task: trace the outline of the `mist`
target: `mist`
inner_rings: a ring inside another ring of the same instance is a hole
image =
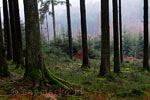
[[[143,0],[122,0],[122,14],[123,20],[123,30],[128,30],[134,33],[142,33],[143,29]],[[91,34],[99,34],[100,32],[100,0],[86,0],[86,5],[87,21],[88,33]],[[80,7],[79,0],[70,0],[71,6],[71,18],[72,22],[73,32],[80,32]],[[57,5],[59,6],[55,6],[56,18],[56,25],[58,33],[60,33],[62,27],[67,28],[66,10],[66,6],[64,5]],[[20,18],[22,22],[23,24],[24,22],[24,13],[23,0],[19,0],[20,12]],[[52,18],[49,14],[48,18],[49,28],[49,32],[51,33],[53,32],[52,27]],[[110,0],[110,27],[112,31],[112,1]],[[0,2],[0,7],[2,7],[2,0]],[[45,27],[46,29],[46,25],[42,25]],[[51,5],[50,7],[50,12],[51,10]],[[3,13],[2,15],[2,20],[3,18]]]

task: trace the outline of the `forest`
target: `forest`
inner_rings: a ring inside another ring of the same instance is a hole
[[[110,5],[110,0],[100,0],[100,5],[99,9],[91,9],[94,10],[100,10],[99,14],[100,22],[99,20],[95,23],[100,25],[97,30],[97,34],[89,34],[88,29],[87,11],[86,0],[79,0],[80,14],[80,22],[79,26],[81,29],[80,31],[73,27],[72,22],[73,19],[71,15],[72,9],[70,8],[74,5],[70,1],[72,0],[23,0],[23,4],[24,12],[23,10],[24,21],[21,20],[22,12],[20,8],[20,0],[2,0],[2,7],[0,7],[0,100],[150,100],[150,76],[149,55],[150,51],[149,32],[149,0],[142,0],[143,4],[143,8],[141,10],[143,11],[142,20],[142,31],[138,33],[133,33],[127,29],[123,29],[123,25],[122,0],[112,0],[112,5]],[[58,31],[56,19],[56,6],[60,6],[65,5],[66,13],[66,17],[67,29],[62,25],[61,29]],[[112,16],[110,13],[110,6],[112,6]],[[112,26],[111,24],[110,17],[112,17]],[[53,24],[51,29],[49,23]],[[49,20],[50,16],[53,20]],[[112,27],[112,34],[111,31],[111,25]],[[72,31],[77,30],[77,32]],[[130,23],[133,24],[137,23]]]

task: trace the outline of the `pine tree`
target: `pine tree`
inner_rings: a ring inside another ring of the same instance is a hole
[[[53,85],[57,85],[58,88],[70,89],[69,87],[70,85],[71,84],[61,79],[56,77],[56,76],[49,72],[47,68],[45,66],[42,57],[41,43],[40,30],[39,20],[38,9],[37,0],[24,0],[25,19],[25,23],[26,41],[26,69],[24,77],[25,78],[33,81],[34,84],[35,82],[40,85],[43,83],[45,84],[43,85],[49,84]]]
[[[4,32],[5,40],[7,47],[7,59],[10,60],[11,60],[13,55],[12,52],[12,42],[10,28],[10,22],[8,12],[8,5],[7,0],[3,0],[3,11],[4,15],[3,13],[4,17]]]
[[[68,38],[69,42],[68,40],[69,44],[69,55],[72,60],[73,53],[72,40],[72,35],[71,22],[70,8],[70,1],[68,0],[66,0],[67,14],[68,30]]]
[[[122,5],[121,0],[119,0],[119,21],[120,35],[120,59],[122,63],[123,61],[123,52],[122,39]]]
[[[101,0],[101,27],[102,31],[101,40],[102,44],[100,45],[102,46],[101,49],[102,47],[101,52],[101,59],[100,74],[98,75],[102,76],[106,75],[105,74],[110,72],[110,36],[109,21],[109,0]]]
[[[17,63],[17,54],[18,56],[17,49],[18,51],[17,42],[17,35],[16,32],[17,34],[16,29],[15,25],[16,27],[15,20],[15,16],[14,12],[15,14],[14,7],[14,0],[9,0],[9,9],[10,19],[11,27],[12,41],[13,57],[13,61]]]
[[[18,49],[17,47],[18,50],[17,51],[17,65],[19,68],[19,65],[24,65],[23,54],[22,40],[21,24],[20,21],[19,7],[18,0],[13,0],[14,2],[14,10],[15,14],[14,12],[15,16],[15,20],[16,28],[17,42],[16,41],[17,45]]]
[[[41,24],[44,20],[45,16],[47,12],[51,15],[52,15],[53,21],[53,29],[54,37],[54,41],[56,38],[56,27],[55,14],[55,6],[59,4],[63,5],[63,4],[67,3],[65,1],[57,0],[48,0],[44,1],[40,0],[39,2],[41,2],[40,14],[40,18]],[[49,11],[49,7],[51,3],[52,7],[52,11]]]
[[[4,42],[3,39],[4,41],[2,30],[1,16],[1,8],[0,10],[0,76],[4,77],[9,76],[8,68],[7,61],[5,57],[6,57],[5,54],[4,46]]]
[[[115,73],[119,73],[120,71],[120,59],[119,44],[119,36],[118,21],[118,0],[113,0],[113,27],[114,41],[114,71]]]
[[[56,28],[55,15],[55,11],[54,4],[54,0],[52,0],[52,11],[53,23],[53,29],[54,35],[54,39],[56,39]]]
[[[144,51],[143,64],[144,69],[150,70],[149,65],[149,51],[148,53],[149,49],[148,47],[149,43],[149,41],[148,37],[149,39],[148,28],[148,0],[144,0]]]
[[[20,20],[19,14],[18,1],[16,0],[9,0],[9,6],[10,18],[11,28],[12,38],[12,42],[13,46],[12,44],[13,50],[13,61],[17,63],[17,66],[15,67],[19,67],[19,66],[24,64],[23,57],[22,41],[21,31]]]
[[[40,30],[38,13],[37,0],[24,0],[25,19],[25,24],[26,40],[26,71],[25,75],[31,78],[31,79],[40,80],[41,80],[42,76],[39,76],[43,74],[42,73],[41,71],[43,67],[42,54],[41,47]]]
[[[83,62],[82,67],[84,68],[85,67],[89,67],[88,55],[88,51],[87,38],[87,31],[86,18],[86,11],[85,4],[85,0],[80,0],[80,6],[81,20],[81,24],[82,38],[82,44],[83,58]]]

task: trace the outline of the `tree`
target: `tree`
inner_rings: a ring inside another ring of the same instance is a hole
[[[71,21],[70,8],[70,4],[69,0],[66,0],[67,13],[67,17],[68,27],[68,38],[69,42],[68,40],[69,44],[69,53],[71,60],[72,58],[73,53],[72,40],[72,32],[71,25]]]
[[[47,32],[47,36],[48,38],[47,39],[49,43],[49,31],[48,22],[47,13],[46,16],[46,20]]]
[[[17,63],[17,67],[19,67],[19,66],[24,64],[23,57],[22,41],[21,30],[20,24],[19,9],[17,6],[19,6],[18,3],[18,1],[16,0],[9,0],[9,5],[10,19],[11,27],[12,39],[13,55],[13,61]]]
[[[3,39],[4,41],[3,36],[2,29],[1,16],[1,8],[0,10],[0,76],[5,76],[3,77],[8,76],[9,76],[8,67],[7,62],[5,58],[5,53],[4,47],[4,43]]]
[[[60,4],[62,5],[66,3],[65,1],[54,0],[50,0],[42,1],[44,0],[39,0],[40,3],[41,1],[40,15],[40,21],[44,21],[45,15],[47,12],[51,15],[52,15],[53,21],[53,29],[54,35],[54,39],[56,39],[56,28],[55,15],[55,10],[54,6]],[[49,5],[52,4],[52,10],[53,11],[49,12]]]
[[[7,47],[7,58],[8,60],[12,59],[13,54],[12,53],[12,42],[11,37],[10,26],[8,12],[8,7],[7,0],[3,0],[3,11],[4,15],[3,13],[4,17],[4,30],[5,40]]]
[[[119,0],[119,21],[120,35],[120,59],[122,63],[123,61],[123,52],[122,39],[122,11],[121,0]]]
[[[143,35],[140,33],[138,36],[137,45],[136,50],[137,48],[137,53],[136,57],[140,59],[142,59],[143,55],[143,54],[144,40]]]
[[[56,76],[49,72],[47,68],[44,65],[44,63],[42,57],[41,43],[40,30],[39,20],[38,9],[37,0],[24,0],[25,19],[25,23],[26,41],[26,69],[24,77],[27,79],[32,80],[34,84],[35,82],[40,84],[41,83],[49,84],[54,85],[58,85],[56,86],[61,88],[68,89],[70,88],[66,85],[70,85],[69,83],[61,79],[56,77]]]
[[[16,29],[17,43],[16,41],[17,45],[17,65],[24,65],[23,54],[22,40],[21,26],[20,19],[19,11],[19,7],[18,0],[13,0],[14,2],[14,10],[15,14],[14,12],[15,16],[15,22],[16,26],[15,24]]]
[[[100,74],[98,75],[102,76],[106,75],[105,74],[110,72],[110,36],[109,21],[109,0],[101,0],[101,27],[102,31],[101,40],[101,47],[102,45],[101,52],[101,59]]]
[[[114,71],[115,73],[119,73],[120,71],[120,59],[119,44],[119,38],[118,23],[118,0],[113,0],[113,27],[114,41]]]
[[[54,4],[54,0],[52,0],[52,12],[53,24],[53,29],[54,35],[54,39],[56,39],[56,28],[55,17],[55,13]]]
[[[41,46],[40,34],[39,23],[38,13],[37,8],[38,10],[37,4],[37,0],[24,0],[25,19],[25,24],[26,40],[26,71],[25,76],[31,78],[31,79],[40,80],[42,79],[42,73],[41,71],[43,67],[42,55]]]
[[[13,57],[13,61],[16,62],[17,62],[17,53],[18,55],[17,50],[18,50],[17,45],[17,39],[16,32],[17,34],[16,29],[15,25],[16,27],[15,20],[15,16],[14,12],[15,14],[14,7],[14,0],[9,0],[9,9],[10,19],[11,27],[12,41]]]
[[[123,52],[125,57],[130,57],[131,55],[132,48],[132,44],[133,42],[132,41],[133,39],[130,33],[125,33],[123,36]]]
[[[87,38],[87,31],[86,18],[86,11],[85,4],[85,0],[80,0],[80,8],[81,20],[81,24],[82,38],[82,43],[83,57],[83,62],[82,67],[84,68],[85,67],[89,67],[88,56],[88,51]]]
[[[148,28],[148,0],[144,0],[144,50],[143,63],[143,68],[149,70],[150,69],[149,66],[149,55],[148,51],[149,47],[148,49],[149,42],[148,37],[149,39]]]

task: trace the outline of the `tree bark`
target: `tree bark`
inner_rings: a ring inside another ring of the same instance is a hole
[[[72,59],[73,53],[72,40],[72,33],[71,24],[71,20],[70,7],[70,1],[68,0],[66,0],[67,14],[68,30],[68,38],[69,42],[68,40],[69,44],[69,53],[70,59]]]
[[[11,38],[10,25],[8,13],[8,7],[7,0],[3,0],[3,11],[4,15],[3,13],[4,17],[4,28],[5,40],[7,48],[7,59],[10,60],[11,60],[13,55],[12,52],[12,42]]]
[[[47,38],[48,36],[47,40],[48,38],[48,44],[49,42],[49,31],[48,24],[47,13],[46,15],[46,19],[47,31]]]
[[[26,40],[26,71],[25,76],[27,76],[32,79],[37,80],[41,80],[42,76],[41,78],[41,74],[42,72],[41,71],[43,67],[42,55],[41,46],[40,30],[39,21],[38,8],[37,4],[37,0],[24,0],[25,19],[25,24]]]
[[[149,39],[148,28],[148,0],[144,0],[144,51],[143,64],[143,68],[149,70],[150,70],[149,65],[149,51],[148,53],[149,49],[148,48],[149,44],[149,40],[148,37]]]
[[[13,58],[14,62],[18,63],[17,64],[17,67],[19,67],[19,66],[24,64],[23,57],[22,41],[21,31],[20,20],[19,14],[18,1],[16,0],[9,0],[9,6],[10,18],[11,28],[12,36],[13,52]]]
[[[86,11],[85,4],[85,0],[80,0],[80,6],[81,20],[81,24],[82,38],[82,44],[83,58],[83,62],[82,67],[84,68],[85,67],[89,67],[88,55],[88,51],[87,38],[87,27],[86,23],[87,25],[86,20]]]
[[[120,59],[119,44],[119,36],[118,21],[118,0],[113,0],[113,27],[114,41],[114,71],[115,73],[119,73],[120,71]]]
[[[19,7],[18,0],[13,0],[14,2],[14,8],[15,14],[14,12],[15,16],[15,19],[16,29],[17,43],[16,41],[17,45],[17,65],[24,65],[23,54],[22,40],[21,26],[20,19],[19,11]]]
[[[119,26],[120,30],[120,56],[121,64],[123,61],[123,52],[122,39],[122,7],[121,9],[122,5],[121,0],[119,0],[119,24],[120,28]]]
[[[52,11],[53,23],[53,28],[54,36],[54,40],[56,40],[56,28],[55,15],[54,2],[54,0],[52,0]]]
[[[0,11],[0,76],[4,77],[9,76],[8,67],[7,62],[5,58],[6,57],[5,54],[4,45],[4,41],[2,40],[4,40],[2,31],[2,27],[1,16],[1,8]]]
[[[31,80],[35,83],[35,82],[40,84],[41,83],[49,84],[54,85],[57,87],[55,88],[71,89],[67,86],[70,85],[69,83],[61,79],[56,77],[56,76],[49,72],[47,68],[44,65],[44,63],[42,57],[41,42],[40,31],[39,18],[38,11],[37,0],[24,0],[25,19],[25,23],[26,41],[26,69],[25,73],[24,78]]]
[[[101,45],[102,45],[101,49],[102,47],[101,52],[101,59],[100,74],[98,75],[102,76],[106,75],[105,74],[110,72],[110,37],[109,22],[109,0],[101,0],[101,25],[102,33],[101,37],[102,41]]]
[[[14,7],[14,2],[13,1],[15,0],[9,0],[9,9],[10,19],[11,27],[12,41],[13,55],[13,61],[17,63],[17,48],[18,50],[17,45],[17,38],[16,33],[16,29],[15,25],[16,27],[15,20]]]

